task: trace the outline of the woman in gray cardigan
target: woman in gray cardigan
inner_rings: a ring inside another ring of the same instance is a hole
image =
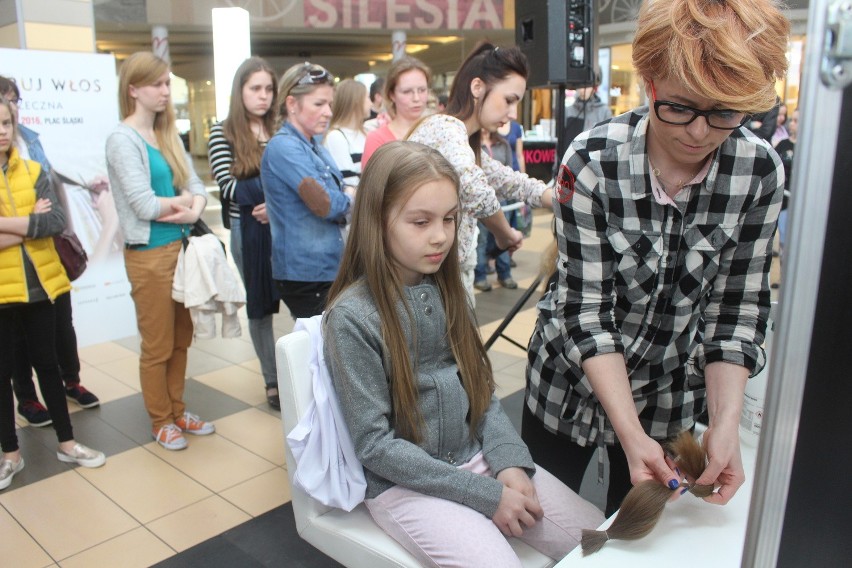
[[[144,402],[152,422],[152,436],[164,449],[177,450],[187,447],[183,433],[206,435],[214,432],[214,426],[187,412],[183,399],[187,354],[193,335],[193,328],[188,309],[171,299],[172,282],[183,235],[200,216],[206,204],[206,191],[187,158],[175,127],[174,113],[170,99],[169,64],[149,52],[137,52],[122,64],[119,77],[119,96],[122,121],[108,138],[106,149],[108,172],[116,206],[125,238],[125,265],[137,314],[137,324],[141,338],[140,381]]]
[[[603,521],[602,513],[536,465],[495,395],[491,365],[481,342],[461,280],[456,239],[456,221],[459,214],[458,173],[438,151],[417,143],[394,141],[381,146],[367,164],[355,203],[353,222],[339,274],[330,291],[323,329],[325,356],[358,457],[364,467],[367,481],[366,505],[376,522],[424,565],[521,566],[506,537],[515,535],[551,558],[561,558],[578,544],[582,529],[595,527]]]

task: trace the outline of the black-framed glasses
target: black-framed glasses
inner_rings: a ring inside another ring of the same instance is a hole
[[[658,100],[653,82],[651,82],[652,95],[654,100],[653,105],[657,118],[663,122],[676,125],[688,125],[700,116],[704,117],[711,128],[726,130],[733,130],[742,126],[749,120],[750,116],[743,112],[727,109],[702,110],[674,102]]]
[[[13,103],[17,106],[19,106],[22,101],[22,98],[18,97],[10,96],[4,96],[4,97],[9,103]]]

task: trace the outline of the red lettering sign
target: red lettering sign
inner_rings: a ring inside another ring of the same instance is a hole
[[[555,159],[555,151],[554,147],[549,149],[524,149],[524,158],[526,163],[537,164],[552,164]]]
[[[380,29],[398,30],[415,29],[419,30],[440,29],[504,29],[504,0],[304,0],[304,23],[307,28]]]

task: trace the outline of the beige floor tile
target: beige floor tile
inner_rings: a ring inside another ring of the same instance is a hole
[[[81,360],[91,365],[96,366],[132,355],[136,355],[134,352],[114,342],[108,342],[85,347],[79,349],[79,356]]]
[[[516,314],[507,328],[503,331],[503,335],[513,339],[522,345],[526,346],[534,329],[538,310],[534,307],[523,310]],[[495,371],[499,370],[497,366],[498,362],[504,367],[501,355],[526,358],[526,352],[500,336],[494,343],[489,351]],[[479,327],[482,337],[486,342],[503,320],[499,320]],[[509,364],[514,363],[510,360]]]
[[[248,328],[248,324],[242,324],[242,336],[238,338],[232,338],[226,339],[219,337],[207,340],[198,340],[193,342],[192,350],[210,354],[235,364],[238,364],[257,357],[250,339]]]
[[[516,353],[510,352],[505,352],[496,348],[496,342],[495,346],[490,350],[488,354],[491,361],[493,373],[496,373],[522,360],[526,360],[526,354],[516,347],[515,348]],[[498,340],[498,343],[504,341]]]
[[[209,436],[187,436],[189,447],[185,450],[176,452],[165,450],[154,442],[144,446],[149,450],[210,490],[218,492],[236,485],[272,469],[278,466],[218,435],[214,434]]]
[[[240,365],[232,365],[222,369],[194,376],[194,378],[208,386],[219,390],[252,406],[258,405],[266,402],[266,397],[263,379],[260,373],[256,373]]]
[[[118,380],[122,383],[134,390],[140,391],[139,368],[139,356],[131,352],[131,355],[100,364],[97,366],[101,371]]]
[[[78,470],[81,475],[142,524],[150,522],[210,496],[212,492],[144,448],[139,447],[111,457],[107,467],[87,470],[83,469]]]
[[[220,493],[220,496],[254,517],[269,511],[290,501],[292,497],[287,472],[284,468],[276,468]]]
[[[139,386],[137,381],[136,388],[126,384],[96,367],[88,367],[80,372],[81,384],[97,395],[102,404],[128,396],[135,394],[139,391]],[[68,408],[76,405],[72,404]]]
[[[144,527],[140,527],[59,562],[62,568],[90,568],[95,567],[118,566],[122,568],[145,568],[173,556],[176,552]]]
[[[259,360],[256,358],[244,362],[239,365],[259,375],[263,374],[262,372]]]
[[[5,509],[0,506],[0,541],[3,545],[0,554],[0,563],[5,566],[20,568],[40,568],[53,565],[53,560]]]
[[[231,415],[216,421],[217,434],[277,465],[285,466],[284,436],[280,417],[252,408]]]
[[[499,397],[505,397],[525,388],[525,380],[526,360],[513,364],[494,374],[495,381],[497,385],[496,394]]]
[[[61,560],[129,531],[140,525],[113,502],[74,471],[68,471],[0,496],[0,503],[43,548],[54,559]]]
[[[174,549],[180,552],[249,520],[251,517],[230,503],[218,496],[213,496],[146,525],[148,529]]]

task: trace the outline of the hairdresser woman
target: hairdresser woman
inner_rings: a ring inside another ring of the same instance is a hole
[[[474,270],[477,262],[477,219],[492,232],[500,249],[514,250],[520,247],[523,236],[510,226],[500,207],[500,199],[526,200],[532,206],[551,207],[551,192],[543,183],[495,160],[481,151],[481,130],[495,131],[515,117],[516,107],[525,93],[528,68],[527,59],[517,47],[499,48],[483,42],[473,50],[459,68],[453,83],[445,113],[427,117],[413,130],[408,139],[436,148],[455,168],[461,180],[460,197],[463,212],[458,227],[459,252],[464,287],[473,301]]]
[[[328,291],[337,274],[343,248],[343,231],[355,189],[343,185],[343,176],[328,151],[322,144],[321,138],[328,128],[332,114],[333,78],[323,67],[306,62],[289,68],[279,80],[279,114],[285,120],[278,132],[270,139],[261,161],[261,176],[265,193],[272,237],[272,270],[282,298],[294,318],[309,317],[322,313]]]
[[[745,382],[766,364],[762,345],[770,306],[768,278],[773,237],[782,199],[784,176],[779,156],[744,127],[750,114],[768,110],[775,102],[774,82],[786,74],[785,54],[789,23],[772,0],[655,0],[643,4],[633,45],[633,65],[643,80],[649,106],[630,111],[579,136],[566,153],[558,180],[554,206],[558,247],[558,279],[539,304],[540,313],[529,346],[528,383],[521,432],[535,460],[576,491],[597,447],[607,451],[610,463],[607,516],[615,511],[632,485],[650,478],[676,488],[679,477],[666,461],[659,442],[691,428],[706,403],[710,426],[703,436],[711,460],[697,483],[719,487],[706,501],[727,504],[745,480],[737,435]]]

